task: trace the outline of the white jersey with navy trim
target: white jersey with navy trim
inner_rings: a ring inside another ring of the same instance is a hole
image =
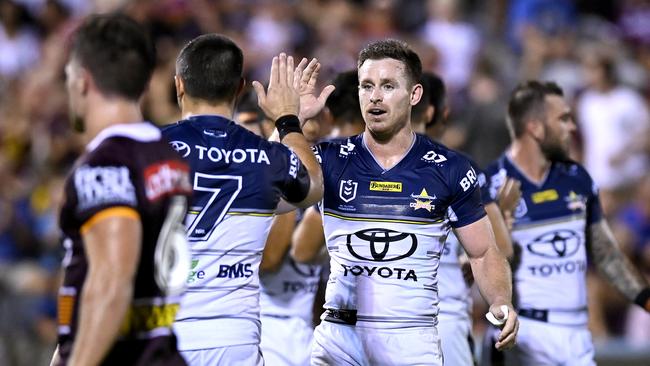
[[[192,269],[188,279],[188,289],[181,305],[175,324],[181,350],[192,350],[227,346],[259,343],[260,336],[259,305],[259,268],[265,241],[269,231],[273,213],[281,197],[286,197],[292,189],[308,187],[309,183],[305,169],[292,151],[282,144],[268,142],[222,116],[195,116],[164,128],[163,133],[173,147],[190,164],[193,189],[193,201],[185,221],[192,252]]]
[[[410,149],[401,161],[387,171],[379,165],[365,145],[362,134],[342,141],[320,143],[315,149],[322,164],[325,188],[322,211],[327,247],[331,257],[331,272],[326,291],[325,309],[357,310],[357,326],[379,328],[399,328],[417,326],[435,326],[438,312],[438,286],[437,271],[443,245],[451,227],[460,227],[473,223],[485,215],[481,200],[475,171],[464,157],[423,136],[416,136]]]
[[[319,285],[321,277],[322,265],[297,263],[287,254],[277,272],[269,273],[271,272],[262,273],[260,277],[261,283],[261,294],[260,298],[261,310],[262,315],[285,317],[295,317],[303,319],[308,324],[312,324],[313,306],[315,298]]]
[[[521,181],[522,198],[515,210],[512,236],[516,260],[513,274],[515,289],[515,305],[520,309],[548,310],[548,323],[587,325],[587,297],[586,278],[587,262],[586,231],[589,225],[602,219],[597,190],[591,178],[583,167],[573,162],[554,162],[545,178],[539,185],[532,182],[512,163],[508,156],[504,155],[487,169],[488,187],[484,192],[494,198],[499,188],[508,176]]]

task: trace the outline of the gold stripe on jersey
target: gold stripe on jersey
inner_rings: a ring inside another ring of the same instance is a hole
[[[100,211],[96,213],[90,218],[81,226],[80,233],[83,235],[89,231],[95,224],[107,218],[112,217],[122,217],[135,219],[140,221],[140,216],[138,212],[134,209],[130,207],[124,206],[118,206],[114,207],[111,207]]]
[[[375,222],[398,223],[410,224],[421,225],[426,225],[440,223],[444,221],[443,219],[439,219],[434,221],[420,221],[412,220],[396,219],[392,219],[373,217],[355,217],[347,216],[336,214],[329,212],[325,212],[325,215],[345,220],[350,221],[360,221]]]

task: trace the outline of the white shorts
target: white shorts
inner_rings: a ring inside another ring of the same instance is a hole
[[[585,326],[572,326],[552,324],[519,316],[520,326],[517,338],[517,345],[513,348],[503,352],[504,359],[506,365],[556,365],[589,366],[596,365],[594,361],[594,348],[590,333]],[[492,334],[498,334],[498,330]],[[493,353],[498,351],[492,349]]]
[[[262,326],[260,347],[262,351],[266,365],[271,366],[302,366],[309,365],[311,353],[311,346],[314,330],[312,326],[303,319],[295,317],[291,317],[285,319],[262,315],[261,320]]]
[[[443,360],[439,337],[434,327],[419,327],[400,329],[386,329],[366,328],[323,321],[315,330],[311,358],[311,364],[315,366],[328,365],[428,365],[443,366]]]
[[[471,325],[468,319],[455,318],[438,317],[438,333],[441,340],[445,366],[460,366],[473,365],[475,362],[473,352],[473,341],[471,335]]]
[[[189,366],[236,366],[264,366],[264,361],[259,346],[255,344],[241,345],[195,350],[179,351],[184,358]]]

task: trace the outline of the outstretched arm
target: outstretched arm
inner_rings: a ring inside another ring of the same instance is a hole
[[[590,225],[588,232],[588,247],[594,262],[599,270],[606,278],[613,285],[629,300],[644,308],[646,311],[650,312],[650,289],[646,281],[622,252],[619,248],[607,222],[603,218],[601,220]]]
[[[260,267],[260,271],[269,272],[276,272],[280,267],[284,257],[289,249],[291,242],[291,237],[295,227],[296,215],[296,210],[287,213],[275,216],[272,223],[269,234],[267,238]]]
[[[516,313],[512,305],[512,284],[510,267],[505,257],[500,251],[496,245],[493,232],[487,217],[484,217],[473,223],[456,229],[456,233],[468,256],[476,282],[483,296],[490,306],[490,312],[498,319],[503,319],[504,315],[500,308],[504,304],[509,310],[506,322],[502,329],[495,347],[500,350],[514,346],[519,325]]]
[[[306,210],[302,220],[298,225],[293,234],[293,242],[291,250],[291,254],[294,260],[298,262],[307,263],[316,261],[321,253],[325,244],[323,225],[322,218],[319,212],[312,206]]]

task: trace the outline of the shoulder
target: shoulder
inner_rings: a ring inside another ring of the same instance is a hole
[[[458,170],[463,170],[463,174],[467,169],[473,167],[471,160],[464,154],[458,151],[452,149],[423,135],[418,135],[418,138],[422,155],[419,159],[427,164],[431,164],[435,166],[439,169],[455,171]]]

